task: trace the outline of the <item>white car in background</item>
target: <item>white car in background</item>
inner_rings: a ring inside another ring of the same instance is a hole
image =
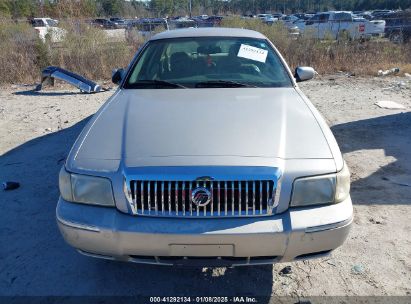
[[[338,39],[342,37],[353,39],[360,39],[369,38],[373,36],[379,35],[384,33],[385,23],[386,22],[378,20],[374,22],[371,22],[363,18],[356,17],[349,11],[331,11],[325,12],[318,13],[304,23],[304,27],[300,27],[300,30],[307,34],[319,39],[331,38]]]
[[[298,20],[300,20],[299,18],[293,15],[289,15],[287,16],[283,17],[279,20],[287,27],[290,28],[290,27],[294,27],[295,26],[294,23],[295,22]]]
[[[365,23],[365,32],[367,37],[374,36],[384,36],[385,31],[386,21],[384,20],[367,20],[366,18],[360,17],[355,17],[352,19],[356,22],[360,22]]]
[[[66,32],[65,30],[58,27],[58,21],[54,19],[48,18],[34,18],[31,20],[31,24],[38,33],[39,34],[39,38],[44,42],[46,41],[47,37],[48,34],[50,37],[51,42],[61,42],[65,36]]]
[[[263,21],[263,22],[268,24],[272,24],[277,21],[278,21],[278,18],[275,17],[271,14],[258,14],[257,17],[258,18]]]

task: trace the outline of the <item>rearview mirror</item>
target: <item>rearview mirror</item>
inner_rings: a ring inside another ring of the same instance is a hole
[[[120,68],[121,69],[114,69],[112,72],[112,82],[115,84],[120,85],[123,79],[124,75],[124,69]]]
[[[316,72],[315,71],[312,67],[297,67],[295,70],[295,76],[294,76],[297,82],[300,82],[309,80],[313,78],[314,78]]]

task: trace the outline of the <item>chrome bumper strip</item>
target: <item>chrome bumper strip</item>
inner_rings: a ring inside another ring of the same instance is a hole
[[[346,220],[339,222],[325,225],[309,227],[305,229],[305,233],[312,233],[324,231],[331,230],[335,229],[340,228],[349,224],[353,221],[353,217],[351,217]]]
[[[82,224],[64,220],[57,216],[57,221],[66,226],[78,229],[95,232],[100,232],[100,230],[98,227]]]

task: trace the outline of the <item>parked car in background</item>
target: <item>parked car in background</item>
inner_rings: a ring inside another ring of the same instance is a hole
[[[300,19],[300,18],[296,17],[298,16],[292,15],[287,15],[289,16],[285,16],[280,19],[280,20],[284,25],[288,27],[292,27],[295,26],[294,23],[296,21]]]
[[[245,14],[240,17],[243,19],[252,19],[256,17],[257,16],[255,16],[251,14]]]
[[[81,253],[93,257],[130,262],[165,265],[227,266],[266,264],[295,261],[325,256],[345,242],[353,220],[353,209],[350,194],[350,174],[336,141],[326,122],[296,83],[314,78],[315,71],[308,67],[299,67],[292,73],[281,55],[269,39],[258,32],[242,29],[212,28],[191,28],[163,32],[152,37],[136,55],[126,70],[117,70],[113,75],[113,82],[119,85],[118,89],[86,125],[69,154],[59,176],[60,195],[56,211],[57,222],[64,239]]]
[[[403,12],[398,12],[390,14],[386,19],[385,36],[395,43],[408,43],[411,39],[411,11],[401,11]]]
[[[295,16],[301,20],[307,20],[313,17],[316,14],[301,13],[297,13],[293,15]]]
[[[373,19],[383,19],[383,17],[390,14],[396,12],[392,10],[375,10],[371,12]]]
[[[195,20],[185,17],[179,17],[177,18],[169,19],[168,21],[169,29],[178,29],[189,28],[193,28],[197,27],[197,23]]]
[[[263,14],[258,14],[257,17],[258,18],[263,22],[270,25],[279,20],[279,17],[277,17],[272,14],[265,13]]]
[[[126,34],[126,39],[131,42],[139,41],[141,37],[143,40],[147,40],[155,34],[162,31],[169,29],[168,21],[164,18],[141,18],[143,19],[138,19],[130,21],[127,26],[125,36]]]
[[[303,33],[305,29],[306,21],[308,20],[301,19],[297,19],[297,20],[293,22],[293,26],[295,26],[299,29],[300,33]]]
[[[270,17],[268,18],[273,17],[271,14],[263,13],[265,14],[257,14],[259,15],[255,16],[261,20],[265,20],[265,18]]]
[[[105,29],[114,29],[118,28],[117,26],[114,22],[107,19],[102,18],[98,18],[93,20],[92,19],[91,23],[93,26]]]
[[[115,17],[111,17],[113,18],[108,19],[115,24],[117,28],[126,28],[128,24],[127,20],[123,19],[125,18]]]
[[[371,21],[369,20],[373,20],[373,16],[372,16],[371,12],[366,12],[354,13],[353,11],[353,14],[357,16],[365,19]]]
[[[369,20],[365,18],[354,15],[353,16],[353,21],[359,23],[365,24],[365,38],[367,38],[377,36],[383,37],[384,36],[386,21],[384,20],[377,20],[375,19]]]
[[[285,14],[281,13],[272,13],[271,15],[275,18],[279,19],[278,20],[286,16]]]
[[[222,16],[213,16],[204,15],[195,17],[191,18],[196,22],[196,27],[213,27],[220,26],[223,18]]]
[[[331,11],[327,12],[318,13],[304,23],[304,27],[300,29],[306,34],[312,36],[315,38],[322,39],[326,38],[339,39],[343,37],[351,39],[362,39],[369,38],[376,35],[381,35],[384,33],[385,23],[384,21],[377,21],[371,22],[363,18],[356,17],[352,12],[346,11]]]
[[[273,23],[278,21],[279,19],[271,15],[266,16],[263,20],[262,18],[262,20],[265,24],[272,25]]]
[[[66,31],[65,30],[58,27],[58,21],[54,19],[48,18],[34,18],[30,20],[30,23],[38,33],[40,39],[44,42],[46,41],[47,37],[49,37],[50,41],[53,42],[59,42],[63,40],[66,33]]]
[[[223,16],[211,15],[213,16],[208,16],[207,21],[213,24],[213,26],[221,26],[221,23],[224,17]]]

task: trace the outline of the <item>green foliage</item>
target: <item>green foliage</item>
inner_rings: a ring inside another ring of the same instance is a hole
[[[50,64],[63,67],[92,79],[109,78],[113,68],[123,67],[127,65],[131,59],[132,53],[126,42],[120,41],[114,41],[110,40],[105,31],[80,22],[61,23],[62,28],[67,31],[65,37],[58,48],[54,47],[50,50]]]
[[[0,18],[7,18],[11,16],[10,6],[8,2],[0,0]]]
[[[115,16],[123,16],[140,17],[149,15],[156,16],[167,16],[189,15],[189,0],[155,0],[141,1],[133,0],[129,1],[121,0],[41,0],[0,0],[0,17],[9,16],[16,18],[30,17],[36,15],[51,16],[59,18],[74,17]],[[395,9],[404,9],[411,8],[411,0],[191,0],[193,15],[202,14],[254,14],[268,12],[284,12],[286,13],[324,11],[333,9],[352,10]]]
[[[155,14],[159,16],[172,15],[178,14],[181,12],[188,12],[188,1],[186,0],[151,0],[149,6],[150,10],[154,12]]]
[[[27,24],[19,24],[7,22],[0,22],[0,82],[7,83],[14,83],[31,79],[37,74],[37,53],[35,45],[39,40],[38,36],[33,28]]]
[[[9,0],[4,1],[8,4],[11,13],[14,18],[23,17],[30,17],[35,15],[37,11],[36,8],[37,8],[36,3],[35,1],[29,0],[19,0],[17,1]]]
[[[120,0],[98,0],[97,3],[99,3],[101,6],[103,11],[103,15],[110,16],[117,16],[123,13],[123,9],[122,11],[124,1]]]

